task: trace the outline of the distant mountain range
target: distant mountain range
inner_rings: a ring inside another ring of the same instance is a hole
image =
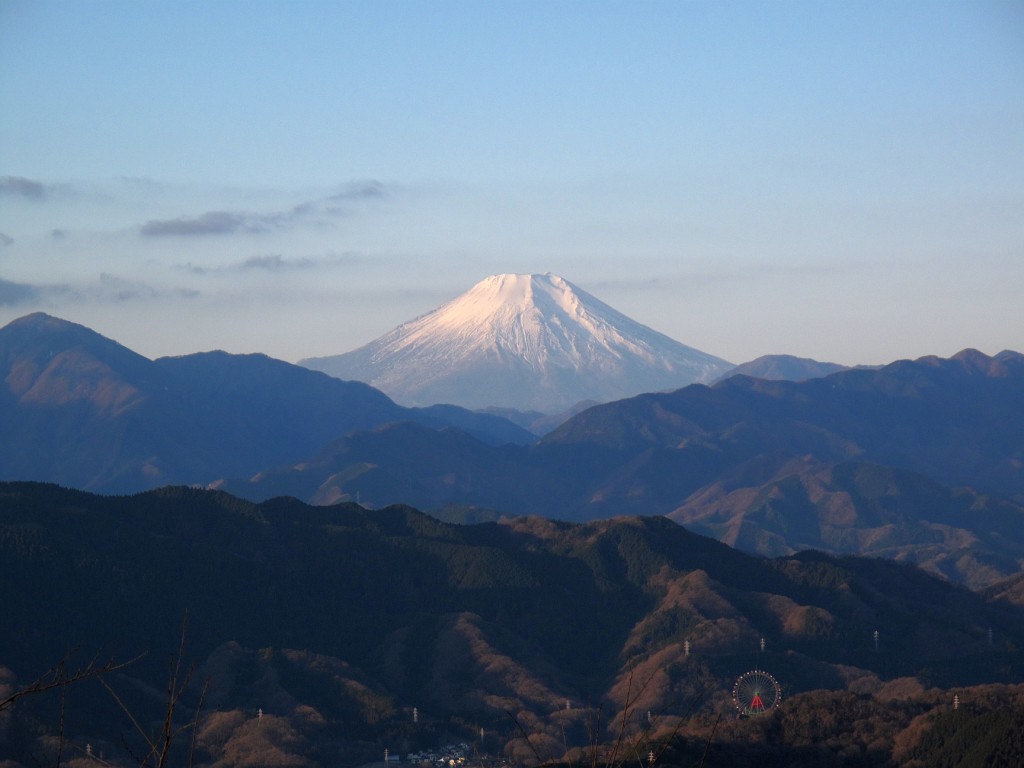
[[[671,393],[648,394],[586,409],[531,446],[488,446],[457,432],[440,433],[405,423],[349,435],[298,464],[264,472],[247,482],[223,482],[218,486],[254,500],[289,494],[318,504],[354,498],[372,506],[403,502],[454,517],[466,513],[478,520],[482,510],[580,520],[626,514],[664,514],[750,551],[776,555],[813,547],[837,553],[869,553],[918,562],[955,579],[979,586],[1020,570],[1024,554],[1024,356],[1008,351],[991,358],[970,349],[949,359],[929,358],[894,363],[877,370],[850,370],[802,382],[768,381],[735,375],[711,387],[693,385]]]
[[[27,697],[11,708],[5,699],[77,648],[88,657],[142,658],[107,679],[147,726],[160,722],[168,656],[177,652],[181,619],[188,612],[187,655],[207,685],[197,737],[198,765],[358,765],[456,740],[515,762],[595,763],[586,749],[622,728],[637,757],[669,744],[658,765],[830,765],[887,766],[930,765],[973,750],[1008,765],[1024,760],[1024,661],[1024,355],[1007,351],[991,357],[976,351],[829,373],[819,363],[772,356],[714,383],[648,393],[582,409],[557,426],[541,412],[473,412],[455,405],[403,408],[375,388],[265,357],[214,352],[150,360],[79,325],[36,313],[0,329],[0,479],[0,515],[0,593],[5,632],[0,632],[0,761],[11,768],[45,763],[74,765],[140,749],[122,712],[98,685],[71,687],[66,698]],[[768,719],[721,719],[738,674],[767,668],[780,679],[787,704]],[[185,709],[199,706],[198,683],[185,691]],[[966,704],[952,713],[953,690]],[[104,490],[105,497],[59,486]]]
[[[0,329],[0,463],[0,479],[42,480],[107,492],[131,492],[173,483],[207,483],[224,476],[247,477],[267,467],[300,460],[354,429],[369,429],[396,421],[411,421],[432,429],[456,426],[487,442],[531,442],[533,435],[503,419],[451,406],[411,409],[398,406],[382,393],[362,383],[343,381],[261,355],[234,355],[211,352],[152,361],[84,327],[42,314],[23,317]]]
[[[45,481],[111,493],[129,493],[170,484],[209,485],[255,501],[289,495],[318,505],[353,500],[373,507],[405,502],[449,520],[471,521],[526,514],[576,521],[622,515],[663,515],[748,551],[777,556],[807,548],[908,560],[977,588],[1020,571],[1024,552],[1024,356],[1010,351],[991,357],[969,349],[949,359],[929,357],[873,369],[853,369],[799,382],[762,380],[736,374],[710,387],[695,384],[669,393],[651,393],[585,409],[540,439],[503,417],[447,406],[405,409],[368,385],[345,381],[259,355],[231,355],[221,352],[149,360],[83,327],[37,313],[0,328],[0,479]],[[523,423],[534,429],[541,414],[532,414]]]
[[[34,483],[0,483],[0,564],[5,632],[0,632],[0,695],[32,680],[75,647],[82,650],[71,660],[143,657],[106,681],[125,698],[143,726],[159,720],[168,660],[178,648],[182,618],[188,612],[184,665],[199,664],[181,709],[191,715],[206,684],[197,739],[198,765],[358,765],[381,760],[386,746],[396,755],[465,739],[478,752],[532,761],[525,735],[543,758],[559,759],[570,749],[613,740],[621,728],[640,755],[669,742],[682,753],[665,764],[687,766],[699,761],[717,713],[726,715],[712,740],[718,765],[761,765],[756,754],[780,756],[772,765],[833,764],[837,745],[815,743],[819,730],[872,765],[895,765],[897,741],[914,748],[936,724],[919,722],[922,712],[949,711],[954,688],[970,711],[1014,712],[1014,686],[1024,672],[1024,610],[928,576],[918,569],[878,559],[834,558],[810,552],[774,560],[750,556],[658,517],[613,519],[576,525],[529,517],[471,526],[446,525],[405,506],[369,510],[350,504],[312,508],[290,498],[252,504],[222,493],[172,487],[127,497],[104,497]],[[27,766],[52,755],[59,723],[67,754],[85,761],[86,747],[113,760],[135,746],[135,730],[101,686],[91,683],[71,688],[59,711],[43,698],[22,700],[12,713],[0,713],[0,754]],[[783,687],[784,704],[770,733],[729,716],[733,681],[751,669],[769,670]],[[752,750],[748,761],[721,756],[730,749]],[[842,718],[844,728],[822,724],[826,715]],[[1000,683],[999,691],[967,687]]]
[[[557,414],[582,401],[606,402],[651,391],[673,390],[691,383],[710,381],[733,367],[730,363],[682,344],[631,319],[562,278],[551,274],[491,276],[438,309],[400,326],[362,348],[344,354],[303,360],[300,364],[341,378],[367,382],[405,405],[452,403],[471,408],[497,407]]]

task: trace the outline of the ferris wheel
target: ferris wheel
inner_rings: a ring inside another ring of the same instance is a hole
[[[733,701],[740,715],[759,715],[768,713],[778,706],[781,699],[781,688],[777,680],[770,674],[762,670],[753,670],[743,674],[737,679],[733,689]]]

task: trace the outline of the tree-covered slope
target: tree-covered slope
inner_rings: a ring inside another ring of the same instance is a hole
[[[0,484],[0,571],[6,622],[19,631],[0,634],[0,663],[15,681],[29,680],[74,647],[123,659],[149,653],[113,679],[142,707],[151,707],[176,643],[183,614],[189,614],[187,650],[211,682],[205,724],[210,755],[237,736],[257,707],[295,729],[302,717],[349,723],[344,747],[309,725],[310,750],[324,755],[349,753],[400,735],[413,706],[428,720],[462,734],[482,726],[501,742],[490,748],[518,750],[509,712],[552,745],[563,726],[578,736],[597,711],[614,722],[622,711],[653,711],[675,718],[730,709],[729,689],[736,676],[751,668],[771,668],[788,696],[820,688],[869,695],[901,676],[944,687],[1016,681],[1023,670],[1018,649],[1024,644],[1024,612],[893,562],[806,553],[774,560],[749,556],[660,518],[619,518],[578,525],[528,517],[462,527],[445,524],[405,506],[370,510],[351,504],[315,508],[286,497],[255,504],[216,492],[173,487],[126,497],[101,497],[44,484]],[[69,734],[78,739],[103,730],[112,716],[102,689],[77,692],[89,704],[66,720]],[[571,714],[551,719],[569,701]]]

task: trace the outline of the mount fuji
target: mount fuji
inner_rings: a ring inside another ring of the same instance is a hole
[[[733,367],[729,362],[682,344],[631,319],[561,277],[549,274],[504,274],[488,277],[460,296],[360,348],[341,355],[304,359],[299,364],[339,378],[367,382],[402,404],[416,405],[450,403],[470,408],[498,407],[558,413],[582,401],[608,402],[647,392],[676,389],[692,383],[711,381]]]

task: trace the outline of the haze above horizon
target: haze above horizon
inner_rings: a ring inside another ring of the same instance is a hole
[[[0,325],[36,310],[81,323],[150,357],[201,351],[263,352],[288,361],[348,352],[499,273],[556,273],[641,323],[695,348],[737,363],[774,352],[851,364],[872,364],[975,347],[989,354],[1024,347],[1024,9],[1018,2],[713,3],[709,2],[168,2],[0,0]]]

